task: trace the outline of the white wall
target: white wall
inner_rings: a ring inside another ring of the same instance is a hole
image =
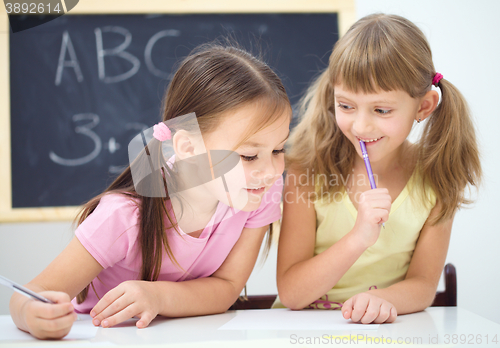
[[[498,61],[500,54],[500,27],[496,25],[500,11],[500,1],[432,0],[357,0],[358,18],[374,12],[392,13],[402,15],[413,21],[424,31],[431,45],[436,69],[459,88],[468,100],[475,118],[482,152],[482,162],[485,175],[484,182],[476,203],[471,209],[459,211],[455,219],[447,262],[452,262],[457,267],[458,279],[458,305],[500,324],[500,302],[495,294],[500,285],[498,266],[500,262],[500,229],[497,222],[498,196],[500,192],[500,181],[495,174],[500,171],[499,156],[494,146],[499,139],[500,126],[499,109],[496,104],[497,81],[500,81],[500,67]],[[70,239],[72,234],[69,223],[36,223],[30,224],[0,224],[0,273],[22,283],[27,282],[43,269],[62,249]],[[264,267],[255,269],[248,284],[248,294],[265,294],[276,293],[275,275],[276,250],[274,247]],[[0,288],[0,314],[7,314],[10,291]]]
[[[69,222],[48,222],[46,223],[18,223],[0,224],[0,274],[19,283],[24,284],[28,282],[44,269],[63,249],[69,242],[73,235],[73,231]],[[8,306],[12,291],[0,285],[0,315],[9,313]]]

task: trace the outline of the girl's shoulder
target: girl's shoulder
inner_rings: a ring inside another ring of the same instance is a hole
[[[95,210],[83,221],[82,225],[117,225],[123,226],[125,228],[133,226],[138,223],[140,211],[139,209],[140,205],[140,199],[134,197],[126,193],[112,192],[113,193],[108,193],[102,196]]]
[[[140,204],[140,199],[126,192],[111,192],[102,196],[100,200],[99,205],[105,205],[111,208],[123,208],[138,209]]]
[[[110,267],[129,256],[130,252],[134,250],[137,243],[137,238],[139,231],[139,207],[136,199],[128,195],[121,193],[108,193],[101,197],[100,201],[95,210],[76,228],[75,235],[86,249],[97,261],[104,268]]]
[[[408,191],[410,195],[413,199],[421,202],[425,207],[429,208],[433,208],[436,204],[437,198],[436,194],[429,182],[425,178],[422,172],[421,167],[417,164],[415,167],[413,172],[407,185]]]

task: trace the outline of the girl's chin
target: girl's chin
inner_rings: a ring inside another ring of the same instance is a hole
[[[257,202],[249,201],[242,209],[238,209],[245,212],[251,212],[257,210],[260,206],[261,201]]]
[[[265,190],[266,189],[263,189],[261,194],[245,193],[246,196],[245,204],[240,204],[240,208],[242,206],[240,210],[248,212],[253,211],[259,208],[261,203],[263,194]],[[245,192],[248,191],[244,189]]]

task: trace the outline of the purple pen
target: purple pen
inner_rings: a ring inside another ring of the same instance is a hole
[[[366,169],[370,184],[371,189],[375,189],[376,187],[375,181],[374,179],[372,170],[367,151],[364,141],[361,140],[359,141]]]
[[[362,157],[363,157],[369,180],[371,189],[376,189],[376,186],[372,170],[367,151],[366,146],[364,141],[361,140],[359,141],[362,153]],[[383,222],[382,224],[385,229],[385,225]]]

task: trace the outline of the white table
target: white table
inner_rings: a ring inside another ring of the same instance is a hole
[[[117,346],[142,347],[148,345],[176,347],[305,347],[364,346],[368,345],[385,346],[407,346],[411,344],[422,344],[429,347],[452,346],[475,347],[479,346],[500,347],[500,325],[463,309],[454,307],[432,307],[422,312],[397,317],[396,323],[377,325],[358,325],[342,319],[340,311],[310,310],[297,311],[283,310],[267,310],[229,311],[223,314],[198,317],[173,319],[157,317],[147,329],[137,329],[133,319],[112,328],[94,328],[88,315],[80,315],[81,319],[75,323],[69,336],[61,341],[38,341],[15,327],[10,316],[0,316],[0,347],[98,347]]]

